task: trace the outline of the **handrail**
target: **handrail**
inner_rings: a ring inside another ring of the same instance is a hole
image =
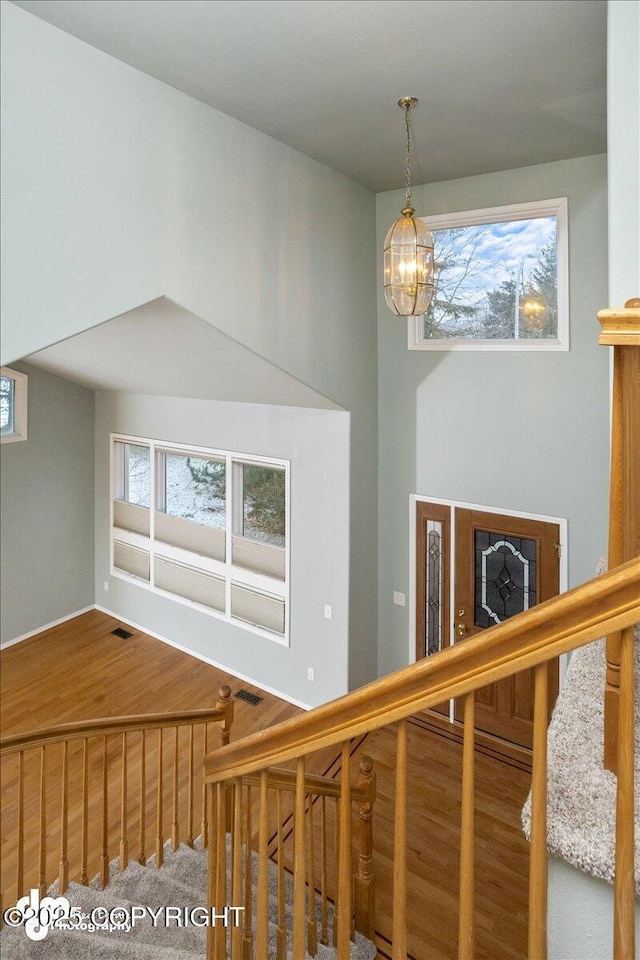
[[[636,558],[559,596],[538,605],[473,638],[356,690],[326,705],[235,742],[223,751],[207,754],[204,763],[204,782],[214,783],[246,775],[336,744],[407,717],[417,712],[537,665],[640,620],[640,558]]]
[[[315,795],[336,798],[341,797],[341,788],[340,781],[324,776],[305,773],[305,791]],[[268,788],[295,792],[296,786],[296,771],[277,767],[270,767],[267,772],[267,782]],[[358,784],[352,784],[350,790],[350,797],[352,801],[362,803],[370,798],[370,793],[367,788]],[[260,774],[247,774],[242,780],[247,784],[252,785],[259,785],[261,780]]]
[[[160,728],[182,726],[205,721],[216,721],[224,718],[224,710],[212,708],[173,713],[138,715],[95,719],[58,725],[10,735],[0,740],[0,755],[53,743],[59,741],[109,735],[117,733],[127,733]]]
[[[21,750],[47,745],[56,742],[122,733],[138,732],[167,727],[177,727],[205,722],[225,721],[225,732],[233,717],[233,703],[231,699],[231,691],[228,685],[223,684],[218,692],[220,698],[215,707],[160,713],[97,718],[71,722],[9,735],[0,739],[0,756]]]

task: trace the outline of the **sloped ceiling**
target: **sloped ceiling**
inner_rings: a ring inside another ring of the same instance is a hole
[[[340,406],[309,387],[168,298],[161,297],[101,324],[24,358],[26,362],[92,389],[102,389],[142,394],[208,400],[242,402],[341,410]]]

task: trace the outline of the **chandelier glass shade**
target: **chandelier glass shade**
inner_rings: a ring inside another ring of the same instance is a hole
[[[432,235],[423,221],[414,219],[412,208],[404,208],[400,219],[396,220],[387,233],[384,250],[384,287],[386,300],[389,307],[396,315],[403,316],[423,315],[427,310],[433,296],[433,244]]]
[[[426,312],[433,296],[434,282],[433,237],[423,220],[414,218],[415,211],[411,204],[410,131],[409,114],[411,109],[418,101],[414,98],[403,98],[397,102],[404,109],[407,137],[406,168],[406,203],[401,212],[401,218],[395,221],[387,233],[384,248],[384,290],[387,303],[392,312],[400,316],[419,316]]]

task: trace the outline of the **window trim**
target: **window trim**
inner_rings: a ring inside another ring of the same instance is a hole
[[[14,381],[14,428],[12,432],[0,436],[0,443],[6,443],[24,441],[28,440],[28,375],[7,366],[0,369],[1,376]]]
[[[422,340],[423,316],[407,317],[408,350],[415,351],[429,350],[446,351],[524,351],[545,352],[566,351],[570,349],[569,337],[568,202],[565,197],[429,216],[421,216],[430,229],[434,230],[541,217],[556,216],[558,320],[558,337],[553,339],[434,339]]]
[[[274,458],[118,433],[109,433],[110,487],[110,574],[114,577],[263,637],[284,646],[290,645],[290,460]],[[226,478],[232,477],[234,461],[283,469],[285,473],[285,512],[284,581],[232,564],[233,523],[231,485],[227,479],[225,542],[225,560],[216,560],[155,539],[155,515],[158,508],[159,486],[157,482],[159,455],[165,452],[184,453],[185,455],[213,457],[225,462]],[[114,526],[114,502],[121,487],[117,471],[122,468],[122,458],[117,455],[117,443],[129,443],[149,446],[150,461],[150,521],[149,536]],[[225,582],[225,613],[155,586],[154,554],[223,578]],[[231,616],[231,582],[284,601],[284,634],[280,634]],[[114,544],[116,540],[147,551],[150,556],[150,579],[148,583],[114,566]]]

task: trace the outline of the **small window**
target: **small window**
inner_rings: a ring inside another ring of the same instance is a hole
[[[150,533],[150,453],[149,446],[119,441],[114,443],[115,463],[115,495],[113,503],[113,519],[114,527],[147,537]]]
[[[28,379],[27,375],[7,367],[2,367],[0,378],[0,436],[1,442],[9,442],[27,440],[27,391]]]
[[[423,317],[409,318],[409,350],[435,350],[568,350],[567,201],[559,199],[425,218],[434,237],[434,296],[427,312]]]
[[[170,516],[193,521],[199,524],[223,530],[226,525],[225,462],[218,459],[198,457],[170,452],[161,452],[158,475],[160,480],[158,499],[158,508]]]
[[[233,465],[234,477],[233,526],[232,554],[233,564],[251,571],[284,581],[286,577],[286,475],[284,469],[234,461]]]
[[[115,446],[116,450],[116,498],[121,501],[138,506],[148,508],[150,503],[150,466],[149,447],[144,445],[121,442],[117,442]]]
[[[246,463],[235,462],[234,469],[238,492],[234,520],[234,535],[278,547],[285,547],[286,492],[285,485],[285,471],[281,469]]]

